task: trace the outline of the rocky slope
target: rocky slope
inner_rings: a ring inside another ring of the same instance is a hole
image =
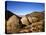
[[[20,17],[14,14],[11,17],[9,17],[9,19],[7,20],[6,25],[7,26],[7,33],[22,33],[23,32],[24,33],[24,32],[27,33],[27,32],[43,32],[44,31],[44,25],[45,23],[44,23],[45,21],[44,21],[45,18],[44,18],[45,15],[44,15],[44,12],[34,12],[30,14],[25,15],[26,16]],[[8,17],[8,16],[5,16]],[[6,14],[7,15],[7,14]]]
[[[44,12],[34,12],[32,13],[27,15],[23,17],[22,17],[21,21],[23,25],[24,24],[27,26],[24,28],[30,28],[30,31],[35,32],[43,32],[44,30],[44,21],[45,23],[44,19],[44,15],[45,17]],[[28,30],[28,32],[29,32],[29,31]]]

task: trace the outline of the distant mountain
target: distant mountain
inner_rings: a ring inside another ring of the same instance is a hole
[[[8,20],[9,18],[10,17],[15,14],[13,14],[13,13],[8,10],[5,10],[5,19]]]
[[[5,10],[5,19],[7,20],[12,16],[14,15],[18,17],[19,19],[20,17],[8,10]]]
[[[25,15],[27,16],[36,17],[40,19],[40,18],[44,18],[45,14],[44,11],[42,12],[33,12],[29,14]]]

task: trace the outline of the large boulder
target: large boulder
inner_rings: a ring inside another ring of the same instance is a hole
[[[30,25],[29,24],[28,20],[26,16],[24,16],[24,18],[23,16],[21,20],[22,24],[26,25]]]
[[[19,25],[19,18],[14,15],[12,16],[11,16],[7,22],[7,32],[9,33],[12,32],[10,33],[17,32],[17,25]]]

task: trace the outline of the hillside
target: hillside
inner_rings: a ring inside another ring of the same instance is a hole
[[[19,33],[17,32],[22,33],[26,32],[24,33],[32,32],[44,32],[44,28],[46,27],[44,25],[45,23],[44,24],[45,20],[44,22],[45,18],[44,16],[45,16],[44,10],[43,12],[33,12],[29,14],[27,14],[24,16],[22,16],[20,17],[15,14],[11,13],[10,11],[6,11],[5,14],[6,12],[5,17],[7,21],[7,25],[6,23],[7,29],[7,33]]]

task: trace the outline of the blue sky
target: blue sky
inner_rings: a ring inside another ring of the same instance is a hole
[[[8,1],[7,4],[7,10],[9,10],[15,14],[20,15],[25,15],[31,13],[35,11],[44,11],[45,7],[44,9],[44,3],[40,3],[28,2],[22,2],[12,1]]]

